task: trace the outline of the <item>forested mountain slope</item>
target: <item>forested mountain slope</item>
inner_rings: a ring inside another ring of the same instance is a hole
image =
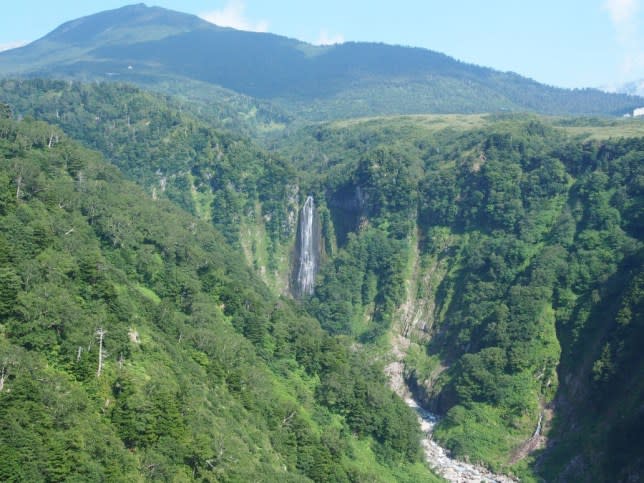
[[[557,114],[589,114],[622,115],[644,105],[642,97],[606,93],[593,89],[571,90],[547,86],[513,73],[506,73],[458,61],[446,55],[426,49],[358,42],[322,47],[267,33],[246,32],[217,27],[191,15],[139,4],[100,13],[65,23],[44,37],[24,47],[0,53],[0,75],[130,82],[189,95],[207,92],[222,97],[235,97],[212,89],[216,86],[274,103],[300,117],[319,120],[371,115],[438,112],[465,113],[505,111],[528,111]],[[264,107],[262,116],[272,118],[271,109]]]
[[[288,292],[288,276],[290,268],[290,244],[295,234],[298,205],[300,199],[299,176],[293,168],[279,157],[266,153],[246,138],[213,128],[212,123],[201,119],[189,106],[167,97],[151,94],[131,86],[104,83],[99,85],[54,81],[0,81],[0,100],[10,104],[16,116],[33,116],[57,125],[90,148],[99,150],[131,179],[143,186],[154,197],[169,199],[196,216],[213,223],[231,244],[243,250],[247,260],[276,292]],[[210,122],[212,114],[205,117]]]
[[[444,416],[434,434],[454,455],[520,475],[526,482],[539,476],[560,481],[627,480],[642,472],[641,377],[643,360],[637,349],[644,342],[641,292],[644,124],[636,120],[551,119],[527,116],[414,116],[353,120],[310,126],[276,141],[270,153],[257,148],[251,141],[215,130],[188,112],[178,112],[169,100],[125,86],[25,81],[2,83],[0,93],[18,115],[32,115],[56,123],[85,143],[99,150],[161,201],[166,197],[217,227],[276,292],[288,292],[288,278],[293,262],[297,213],[307,194],[314,197],[320,225],[322,262],[315,292],[300,305],[327,331],[369,354],[370,359],[386,363],[390,341],[398,337],[412,340],[405,357],[405,377],[421,403]],[[317,390],[318,401],[335,409],[344,379],[336,379],[329,392]],[[257,343],[255,326],[242,333]],[[276,337],[269,325],[259,340]],[[259,309],[271,313],[270,304]]]
[[[393,336],[412,339],[405,363],[407,380],[425,406],[445,415],[434,435],[454,454],[491,465],[498,470],[510,467],[527,480],[534,469],[549,481],[628,481],[642,474],[644,441],[641,430],[644,361],[638,348],[644,341],[643,295],[642,291],[644,190],[643,180],[644,137],[586,141],[570,137],[559,121],[516,117],[420,117],[345,122],[310,128],[281,145],[297,164],[317,173],[320,192],[331,212],[339,247],[323,269],[309,307],[327,330],[352,335],[365,342],[376,341],[393,328]],[[525,458],[530,449],[546,444],[544,451]],[[626,132],[636,124],[625,123]],[[540,435],[545,426],[548,440]]]
[[[386,388],[382,370],[343,338],[326,334],[316,321],[285,300],[275,298],[212,227],[163,200],[153,200],[95,153],[73,142],[57,127],[35,120],[11,121],[7,106],[2,106],[0,120],[0,478],[4,481],[140,481],[158,479],[173,481],[423,481],[434,478],[420,461],[416,416]]]

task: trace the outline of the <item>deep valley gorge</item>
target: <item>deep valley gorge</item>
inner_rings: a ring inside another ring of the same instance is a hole
[[[459,62],[433,51],[364,43],[322,48],[277,36],[209,26],[187,14],[138,5],[81,18],[24,47],[0,55],[0,481],[452,482],[641,482],[644,465],[644,119],[622,117],[644,101],[634,96],[547,87],[519,76]],[[203,45],[220,54],[210,72],[200,62]],[[137,68],[108,79],[102,71],[118,72],[120,55]],[[234,59],[223,46],[234,41],[241,45]],[[243,64],[262,53],[265,63]]]

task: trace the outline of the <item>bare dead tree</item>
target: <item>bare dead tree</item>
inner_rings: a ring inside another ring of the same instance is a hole
[[[102,327],[96,330],[96,334],[99,340],[99,349],[98,362],[97,377],[100,377],[102,370],[105,354],[103,348],[103,344],[104,336],[106,332]]]
[[[49,149],[56,143],[59,141],[59,137],[58,136],[55,132],[51,132],[49,137],[48,146]]]
[[[290,413],[285,416],[282,420],[281,425],[283,427],[289,425],[290,422],[296,414],[296,412],[295,411],[291,411]]]
[[[0,392],[2,392],[4,388],[4,384],[6,379],[8,375],[6,367],[4,364],[0,372]]]
[[[16,200],[18,200],[19,201],[22,195],[22,189],[21,191],[23,179],[22,174],[22,169],[20,169],[17,175],[15,180],[16,186]]]
[[[10,375],[11,371],[11,366],[17,366],[18,364],[16,360],[12,358],[8,357],[3,359],[1,368],[0,369],[0,393],[4,390],[5,383],[8,379]]]

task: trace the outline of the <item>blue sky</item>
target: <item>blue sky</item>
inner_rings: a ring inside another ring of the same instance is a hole
[[[302,0],[147,0],[149,4],[195,14],[220,24],[248,30],[268,31],[314,43],[350,41],[374,41],[427,48],[445,53],[461,60],[521,74],[548,84],[567,87],[609,86],[644,78],[644,0],[405,0],[391,1],[369,0],[327,0],[314,2]],[[0,20],[0,49],[41,37],[65,21],[135,2],[123,0],[4,0]]]

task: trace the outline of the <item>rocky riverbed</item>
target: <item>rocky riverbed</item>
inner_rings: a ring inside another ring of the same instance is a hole
[[[437,416],[419,406],[412,396],[405,383],[403,375],[404,366],[402,360],[409,344],[408,340],[399,335],[393,343],[393,353],[397,360],[391,363],[384,369],[389,378],[391,387],[408,405],[416,410],[423,435],[422,444],[427,462],[436,473],[451,482],[464,483],[477,483],[481,482],[490,483],[496,482],[501,483],[516,483],[516,480],[505,475],[498,475],[481,466],[468,463],[451,458],[445,449],[438,445],[432,438],[433,429],[438,420]]]

